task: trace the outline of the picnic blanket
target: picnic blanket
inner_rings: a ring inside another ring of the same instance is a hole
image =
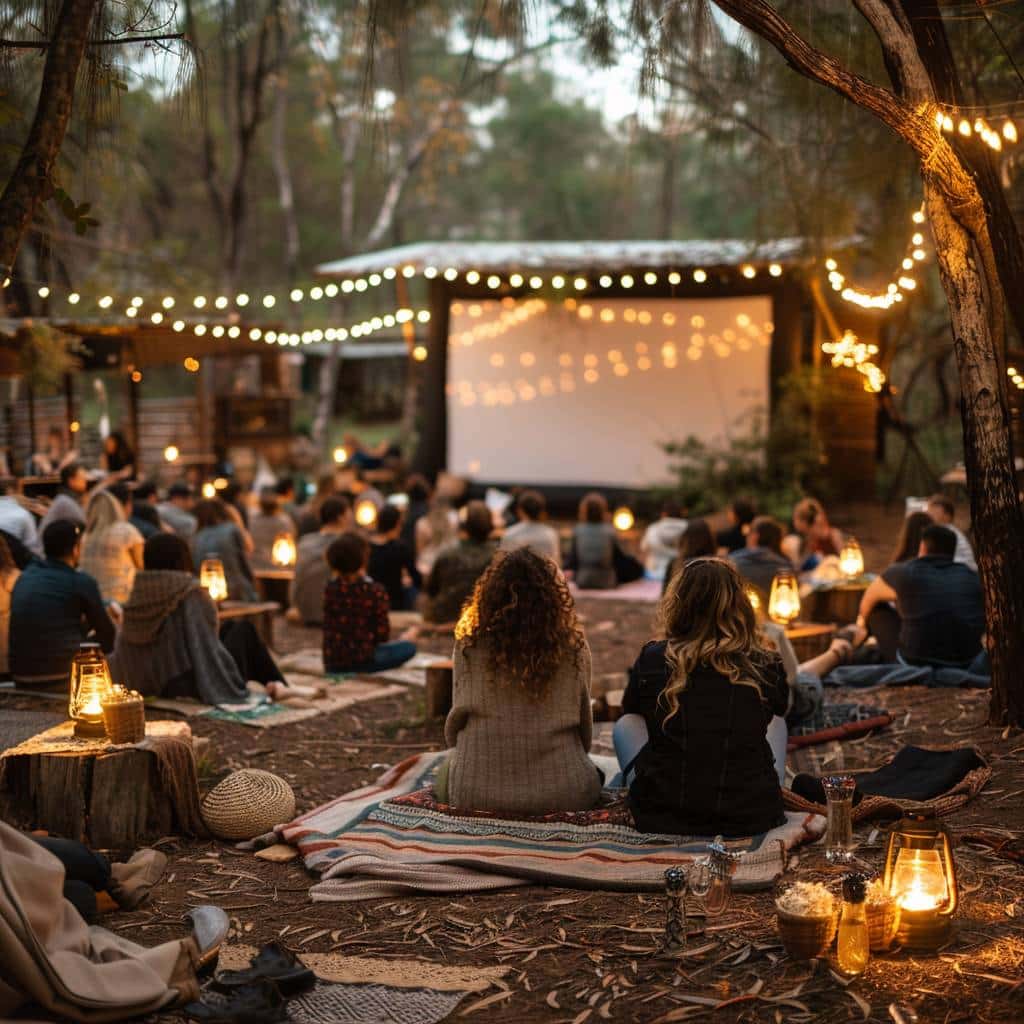
[[[301,673],[339,681],[355,679],[381,680],[426,688],[426,669],[432,665],[449,661],[447,657],[426,652],[419,652],[411,659],[399,667],[375,673],[346,673],[331,675],[325,674],[321,648],[310,648],[302,649],[278,659],[279,667],[291,678],[293,673]]]
[[[271,701],[259,684],[250,684],[247,699],[242,702],[209,706],[195,700],[183,698],[158,698],[147,700],[147,706],[178,713],[190,717],[205,717],[262,729],[291,724],[358,704],[404,693],[404,687],[397,685],[383,685],[375,681],[344,680],[335,682],[328,679],[327,693],[322,697],[305,699],[296,705]],[[294,685],[319,685],[325,682],[323,677],[306,676],[291,672],[286,678]]]
[[[655,604],[660,600],[663,583],[659,580],[640,579],[611,589],[580,589],[574,582],[570,582],[570,591],[575,599],[588,598]]]
[[[918,666],[895,663],[889,664],[842,665],[834,669],[822,679],[825,686],[856,688],[887,686],[925,686],[931,688],[947,687],[956,688],[989,688],[991,684],[990,677],[974,674],[965,669],[957,668],[938,668],[927,666]]]
[[[413,892],[473,892],[535,883],[623,891],[661,891],[667,867],[692,862],[707,853],[708,838],[644,834],[634,828],[621,791],[607,791],[607,803],[598,810],[551,815],[541,819],[511,820],[489,814],[456,812],[434,800],[431,784],[445,752],[413,755],[387,771],[376,783],[340,797],[276,829],[280,838],[298,848],[307,866],[323,879],[310,890],[314,901],[353,901]],[[789,848],[824,834],[825,819],[818,814],[788,813],[786,823],[760,836],[728,841],[729,848],[743,855],[733,883],[739,889],[752,890],[768,888],[783,871]],[[592,759],[610,776],[615,770],[614,759]]]

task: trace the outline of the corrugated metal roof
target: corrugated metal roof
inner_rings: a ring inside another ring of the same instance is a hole
[[[427,267],[500,272],[542,270],[570,272],[598,272],[647,267],[684,270],[689,268],[733,266],[748,262],[791,264],[800,263],[808,257],[807,241],[801,238],[786,238],[761,243],[736,239],[677,241],[640,240],[632,241],[480,242],[419,242],[320,264],[316,269],[317,274],[327,277],[350,278],[394,268],[410,266],[418,273]]]

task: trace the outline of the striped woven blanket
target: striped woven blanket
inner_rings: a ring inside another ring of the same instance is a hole
[[[307,866],[322,877],[310,890],[314,901],[354,901],[408,893],[481,891],[537,883],[567,887],[631,891],[659,891],[663,886],[664,871],[671,866],[690,863],[706,853],[708,839],[644,834],[635,830],[619,793],[610,793],[607,805],[595,811],[552,815],[542,819],[513,821],[492,815],[455,813],[435,801],[429,788],[444,753],[416,754],[390,769],[376,783],[340,797],[278,828],[281,838],[299,849]],[[820,815],[788,812],[786,823],[761,836],[728,841],[729,848],[743,855],[733,883],[737,889],[749,890],[768,888],[784,869],[789,849],[823,834],[826,822]]]

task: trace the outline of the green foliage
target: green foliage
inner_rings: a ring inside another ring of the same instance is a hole
[[[98,227],[100,223],[96,218],[88,216],[93,204],[86,202],[76,204],[64,189],[58,186],[54,189],[53,198],[66,219],[72,224],[77,235],[84,235],[90,227]]]
[[[21,374],[29,385],[38,393],[44,394],[57,390],[62,384],[64,376],[80,367],[78,356],[81,351],[81,345],[77,338],[65,334],[47,324],[31,323],[19,328],[16,335],[19,350],[18,355]]]
[[[826,451],[818,423],[831,391],[827,378],[809,369],[796,372],[780,382],[779,395],[768,426],[763,409],[737,424],[737,431],[720,444],[709,444],[691,435],[682,442],[666,445],[666,450],[673,458],[677,483],[674,492],[692,514],[708,514],[723,509],[736,497],[752,497],[761,511],[787,521],[794,503],[808,491],[825,498],[820,471]]]

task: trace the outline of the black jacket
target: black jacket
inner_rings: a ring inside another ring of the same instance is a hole
[[[777,655],[766,652],[755,659],[761,670],[760,689],[732,682],[708,667],[698,667],[680,697],[679,711],[666,722],[668,707],[658,700],[671,675],[665,657],[666,641],[647,643],[631,669],[622,712],[643,715],[650,739],[635,760],[635,775],[628,798],[638,828],[645,832],[707,836],[754,836],[784,823],[782,797],[765,730],[773,714],[784,715],[789,701],[784,665]]]

